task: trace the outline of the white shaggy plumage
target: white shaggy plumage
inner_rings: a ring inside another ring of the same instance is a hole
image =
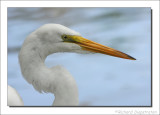
[[[62,38],[60,37],[64,34],[71,35],[76,35],[80,36],[80,34],[64,26],[57,24],[46,24],[35,31],[28,36],[24,42],[19,54],[19,61],[21,69],[21,71],[24,77],[29,83],[33,85],[36,90],[40,92],[50,92],[54,94],[55,95],[55,99],[53,105],[58,106],[71,106],[78,105],[78,91],[76,83],[74,79],[68,71],[61,66],[56,66],[51,68],[47,68],[44,63],[45,60],[47,56],[53,53],[60,52],[71,52],[86,53],[86,51],[82,51],[80,46],[73,43],[68,43],[62,42]]]

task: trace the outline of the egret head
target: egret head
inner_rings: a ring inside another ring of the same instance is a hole
[[[126,54],[114,49],[107,46],[105,46],[95,42],[82,37],[79,33],[66,27],[59,24],[46,24],[35,31],[37,36],[38,36],[37,38],[41,41],[41,45],[45,45],[46,48],[47,46],[49,51],[50,49],[50,53],[61,52],[72,52],[83,53],[92,52],[105,54],[117,57],[133,60],[135,60],[134,58]]]

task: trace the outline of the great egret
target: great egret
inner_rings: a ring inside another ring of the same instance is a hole
[[[127,59],[134,60],[136,60],[134,58],[126,54],[112,48],[105,46],[84,38],[77,32],[74,31],[62,25],[58,24],[46,24],[41,27],[33,32],[26,38],[22,47],[19,54],[19,64],[20,62],[21,71],[24,77],[28,82],[28,83],[32,84],[34,88],[40,92],[50,92],[54,94],[55,98],[54,103],[53,101],[53,106],[74,106],[78,105],[78,91],[76,83],[74,79],[71,75],[66,69],[61,66],[56,66],[51,68],[47,68],[44,63],[45,60],[47,56],[53,53],[60,52],[66,52],[87,53],[93,52],[107,54],[109,55]]]
[[[7,105],[10,106],[23,106],[24,105],[22,100],[20,96],[14,88],[8,85],[8,90],[7,101]]]

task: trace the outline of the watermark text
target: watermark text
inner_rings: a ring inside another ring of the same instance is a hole
[[[122,115],[158,115],[157,111],[151,111],[143,110],[145,111],[141,110],[117,110],[114,112]]]

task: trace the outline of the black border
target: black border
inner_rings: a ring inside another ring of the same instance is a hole
[[[152,42],[153,44],[152,39],[152,28],[153,30],[152,25],[153,27],[152,22],[152,17],[153,9],[152,11],[151,7],[104,7],[107,8],[150,8],[151,12],[151,37],[150,35],[151,39],[151,45],[150,43],[151,47],[151,83],[150,81],[151,85],[151,104],[150,106],[129,106],[131,105],[127,106],[51,106],[53,105],[49,106],[8,106],[12,108],[16,107],[23,108],[24,108],[28,107],[26,108],[31,107],[37,108],[41,107],[39,108],[46,107],[57,107],[55,108],[59,107],[61,108],[68,107],[66,108],[71,107],[77,107],[75,108],[80,107],[82,108],[85,107],[83,108],[88,107],[106,107],[104,108],[109,107],[127,107],[125,108],[131,107],[135,107],[133,108],[138,107],[146,107],[144,108],[148,107],[146,108],[151,107],[153,107],[153,101],[152,97],[153,99],[153,95],[152,93],[153,93],[152,89],[153,91],[152,83],[153,85],[152,81],[153,83],[153,77],[152,79],[153,71],[152,73],[153,68],[152,65],[153,67],[152,58],[153,60],[152,55],[152,50],[153,52],[152,44],[153,46]],[[105,8],[103,7],[73,7],[76,8]],[[8,36],[7,37],[7,66],[8,64]],[[15,7],[7,7],[7,28],[8,26],[8,8],[17,8]],[[48,8],[64,8],[66,7],[46,7]],[[7,86],[8,84],[8,69],[7,70]],[[37,8],[46,8],[44,7],[36,7]],[[34,7],[28,7],[29,8],[36,8]],[[8,94],[8,88],[7,90],[7,96]],[[24,8],[24,7],[17,7],[20,8]],[[71,8],[72,7],[68,7],[66,8]],[[7,29],[7,33],[8,35],[8,30]],[[26,8],[27,8],[26,6],[25,9]],[[8,68],[8,66],[6,67]]]

